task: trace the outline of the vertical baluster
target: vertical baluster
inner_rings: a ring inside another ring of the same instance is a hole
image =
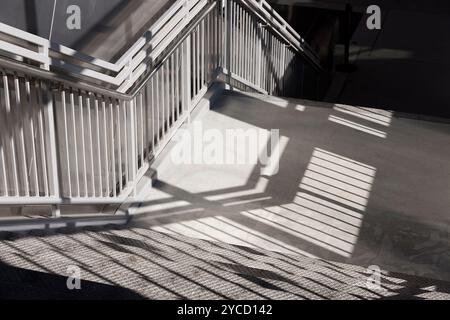
[[[175,74],[174,59],[174,55],[177,53],[175,52],[171,55],[170,60],[170,64],[171,70],[170,68],[171,82],[170,81],[171,87],[171,109],[172,125],[175,121],[175,111],[176,107],[175,98]]]
[[[24,133],[24,129],[25,125],[24,118],[25,120],[22,104],[19,79],[16,74],[14,76],[14,80],[15,102],[15,113],[17,116],[16,121],[17,119],[17,124],[20,122],[18,126],[19,140],[19,165],[22,169],[23,189],[25,196],[29,196],[29,188],[27,158],[25,142]]]
[[[138,94],[139,104],[139,108],[140,120],[139,118],[140,126],[140,142],[141,162],[141,166],[143,166],[144,162],[144,119],[145,119],[144,115],[143,100],[143,96],[142,91]]]
[[[150,102],[151,114],[152,132],[151,139],[152,153],[155,154],[155,138],[156,140],[155,133],[155,109],[157,105],[155,101],[155,96],[154,83],[156,76],[155,74],[150,80],[150,89],[151,95],[150,93],[151,100],[150,98],[151,104]]]
[[[83,174],[84,188],[83,195],[86,197],[88,194],[87,177],[87,173],[86,152],[85,133],[84,122],[83,101],[83,96],[81,91],[79,91],[78,93],[78,97],[79,113],[80,117],[81,139],[82,156]]]
[[[31,146],[31,163],[32,167],[31,169],[34,173],[33,177],[35,193],[35,196],[39,196],[39,183],[38,174],[37,161],[36,144],[35,139],[36,135],[33,114],[33,104],[31,92],[31,88],[29,79],[25,79],[25,93],[27,98],[28,112],[28,123],[30,130],[31,142],[30,140]]]
[[[124,132],[124,158],[125,178],[126,184],[128,184],[129,180],[129,162],[128,143],[129,145],[128,138],[128,124],[127,126],[128,120],[127,105],[125,101],[124,100],[122,107],[123,116]]]
[[[179,119],[180,105],[180,97],[179,88],[180,90],[179,81],[179,74],[180,70],[179,61],[179,49],[176,49],[175,54],[175,72],[176,92],[176,118]]]
[[[197,29],[194,29],[194,33],[191,34],[190,39],[190,45],[192,52],[191,56],[190,73],[192,77],[191,81],[192,83],[190,94],[190,98],[194,97],[195,96],[196,88],[196,81],[195,77],[196,73],[195,74],[196,56],[195,36],[195,30]]]
[[[201,70],[201,83],[200,87],[203,88],[206,82],[205,79],[205,23],[203,19],[200,24],[200,32],[199,37],[200,35],[201,48],[200,52],[201,58],[201,64],[200,62]]]
[[[137,163],[137,156],[136,158],[137,150],[137,145],[136,122],[136,100],[134,97],[130,102],[129,107],[129,111],[130,111],[129,115],[130,125],[130,144],[131,148],[130,153],[131,157],[130,162],[130,178],[134,185],[133,190],[133,197],[136,192],[136,177],[137,171],[136,167]]]
[[[170,60],[169,59],[164,63],[165,79],[164,87],[165,99],[165,106],[166,128],[166,132],[169,132],[171,127],[171,120],[170,122],[171,114],[171,108],[170,103],[171,105],[170,92],[170,63],[169,65]]]
[[[91,94],[90,91],[86,97],[86,103],[88,122],[88,135],[89,139],[90,165],[90,172],[92,196],[94,197],[96,196],[95,189],[95,179],[94,158],[94,152],[93,143],[92,128],[91,107]]]
[[[240,43],[238,51],[239,59],[240,60],[239,65],[239,74],[242,78],[246,77],[244,75],[244,53],[245,55],[244,46],[244,11],[242,7],[243,6],[239,6],[239,27],[240,25],[239,31]]]
[[[11,126],[11,121],[13,120],[11,110],[10,97],[9,86],[8,81],[9,81],[8,77],[5,72],[3,75],[3,82],[5,94],[6,121],[7,125],[7,129],[9,141],[9,152],[11,161],[12,171],[12,175],[14,194],[15,196],[19,196],[19,186],[18,173],[16,161],[15,141],[14,136],[13,129]]]
[[[114,120],[113,107],[113,103],[112,99],[109,99],[109,116],[110,127],[109,125],[110,132],[109,137],[110,135],[110,146],[111,158],[107,161],[111,160],[111,171],[112,177],[111,181],[112,193],[113,197],[116,197],[116,171],[115,150],[115,139]]]
[[[73,146],[75,165],[75,177],[76,177],[75,181],[77,193],[78,198],[80,195],[80,185],[79,180],[80,180],[79,176],[78,157],[78,147],[77,140],[76,123],[74,95],[72,90],[71,89],[70,96],[70,100],[72,111],[72,119],[73,135],[73,139],[74,143]]]
[[[245,72],[244,72],[246,80],[250,80],[249,68],[249,64],[250,60],[252,57],[249,53],[248,49],[250,49],[249,32],[249,15],[247,11],[248,10],[244,10],[244,19],[245,23],[244,28],[244,47],[242,47],[247,49],[248,50],[244,53],[243,53],[245,61],[244,68],[245,68]]]
[[[94,96],[94,105],[96,122],[97,150],[96,148],[98,167],[99,187],[99,191],[96,195],[102,197],[103,195],[103,181],[101,151],[100,129],[100,125],[99,102],[98,104],[99,97],[95,95]]]
[[[229,68],[230,68],[229,72],[235,72],[236,68],[235,66],[236,58],[236,49],[235,51],[236,45],[236,31],[237,33],[236,24],[236,18],[235,3],[236,2],[232,1],[229,7],[230,11],[231,26],[228,29],[230,34],[229,37],[231,41],[230,42],[230,48],[226,50],[231,52],[230,56],[229,54],[230,59]]]
[[[156,146],[159,147],[160,133],[160,104],[160,87],[161,89],[160,82],[160,71],[158,71],[154,76],[155,82],[156,80],[155,86],[156,90],[154,91],[155,95],[155,102],[156,120],[157,124],[155,128],[156,128]]]
[[[106,181],[105,190],[106,192],[105,194],[108,198],[110,195],[110,188],[109,167],[109,161],[108,144],[108,140],[107,119],[106,104],[105,99],[106,98],[102,97],[102,101],[103,125],[103,142],[104,148],[105,170],[105,177]]]
[[[71,158],[69,154],[69,150],[68,127],[67,112],[66,99],[65,90],[63,87],[61,90],[61,98],[63,113],[63,119],[64,123],[63,124],[64,128],[65,154],[66,158],[67,170],[66,175],[68,183],[68,196],[71,197],[73,196],[72,191],[71,174],[70,170],[71,170],[70,164],[71,162]]]
[[[44,192],[45,196],[49,196],[49,189],[47,169],[47,161],[46,148],[46,144],[44,136],[45,135],[43,110],[44,108],[44,104],[42,96],[42,89],[40,83],[36,81],[36,86],[38,101],[38,119],[39,135],[40,141],[41,159],[43,175],[44,188]]]
[[[165,97],[166,93],[165,78],[165,64],[163,64],[163,66],[161,68],[161,77],[160,86],[161,90],[160,91],[161,101],[161,105],[162,111],[161,109],[162,117],[162,134],[161,138],[163,139],[165,135],[165,132],[167,127],[165,117],[166,113],[165,112]]]
[[[121,138],[122,128],[121,130],[122,123],[120,115],[120,101],[116,101],[116,115],[117,135],[117,144],[118,164],[118,176],[119,190],[119,194],[123,193],[122,192],[122,183],[123,179],[122,170],[122,145]]]
[[[2,174],[3,179],[1,180],[4,190],[4,195],[9,196],[8,174],[6,158],[5,154],[8,154],[6,149],[7,143],[7,136],[8,132],[6,130],[8,124],[8,120],[6,117],[5,111],[2,106],[4,104],[0,103],[0,141],[0,158],[1,162]],[[5,99],[6,89],[4,86],[4,83],[2,83],[3,87],[3,95],[0,89],[0,99]]]

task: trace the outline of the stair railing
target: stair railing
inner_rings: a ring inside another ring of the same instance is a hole
[[[0,86],[0,205],[52,205],[54,217],[60,215],[59,204],[119,204],[134,198],[138,181],[148,169],[149,164],[161,151],[178,129],[189,117],[191,112],[215,80],[223,76],[230,84],[269,94],[287,94],[296,89],[295,84],[303,63],[310,60],[317,61],[314,54],[295,31],[263,1],[247,0],[179,0],[115,63],[90,57],[66,47],[54,44],[34,35],[0,24],[0,31],[8,40],[0,40],[0,53],[7,58],[0,58],[1,77]]]

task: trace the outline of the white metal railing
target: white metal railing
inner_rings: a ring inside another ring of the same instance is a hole
[[[206,92],[210,84],[219,77],[224,77],[230,84],[269,94],[288,94],[296,88],[302,65],[307,58],[305,52],[312,54],[299,37],[264,1],[246,0],[179,0],[115,63],[91,58],[71,49],[46,42],[40,38],[21,31],[16,33],[11,27],[0,24],[0,31],[37,45],[39,52],[33,53],[23,44],[19,51],[15,43],[0,42],[0,51],[22,63],[0,59],[1,76],[0,89],[0,205],[48,204],[54,206],[54,214],[58,215],[58,204],[121,203],[134,194],[137,183],[148,168],[150,161],[158,155]],[[46,48],[67,56],[116,73],[115,87],[109,88],[102,85],[111,77],[89,69],[69,67],[46,52]],[[68,78],[52,70],[62,66],[68,74]],[[118,76],[122,73],[127,75],[123,79]]]
[[[46,39],[7,25],[0,22],[0,35],[7,35],[9,42],[0,39],[0,50],[21,61],[28,60],[38,64],[45,69],[49,68],[70,73],[90,80],[94,80],[106,85],[110,85],[120,92],[126,92],[136,79],[146,71],[147,67],[152,65],[168,45],[196,16],[207,4],[208,0],[179,0],[163,15],[114,63],[88,56],[65,46],[51,42]]]

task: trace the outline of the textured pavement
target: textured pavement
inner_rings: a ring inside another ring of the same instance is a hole
[[[0,245],[0,298],[5,299],[23,298],[28,299],[103,299],[107,298],[118,299],[450,299],[450,283],[382,271],[380,288],[370,289],[366,287],[367,275],[366,268],[296,255],[277,253],[265,250],[207,241],[173,234],[169,235],[142,228],[122,226],[107,227],[78,230],[42,231],[23,234],[2,234]],[[66,286],[68,266],[78,266],[81,270],[81,290],[68,290]]]

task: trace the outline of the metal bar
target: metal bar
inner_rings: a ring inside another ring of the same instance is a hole
[[[19,156],[20,154],[19,161],[20,159],[19,165],[22,169],[23,189],[25,196],[29,196],[29,187],[27,163],[27,158],[25,145],[24,130],[25,123],[24,122],[24,117],[22,109],[22,103],[20,93],[20,86],[18,77],[14,74],[14,81],[15,103],[15,112],[17,116],[17,123],[15,120],[14,124],[19,124],[19,150],[20,148]]]
[[[106,104],[105,99],[106,98],[102,97],[102,101],[103,121],[103,142],[104,148],[105,170],[105,181],[106,179],[105,192],[106,190],[105,196],[108,197],[110,196],[110,188],[109,167],[109,155],[108,151],[107,126],[107,121]]]
[[[110,147],[112,163],[111,165],[112,181],[111,185],[112,189],[112,196],[115,197],[116,195],[116,174],[115,147],[115,140],[114,138],[115,134],[114,125],[113,104],[112,100],[109,100],[109,113],[110,119],[109,117],[110,124],[109,129],[110,127],[110,135],[109,133],[110,141]]]
[[[166,90],[165,81],[165,66],[164,64],[161,70],[161,80],[160,84],[161,88],[160,92],[162,113],[162,137],[163,139],[167,127],[165,117],[166,117],[165,106],[165,97],[166,93],[165,88]]]
[[[32,99],[31,88],[29,79],[25,79],[25,89],[27,98],[28,112],[29,112],[28,117],[28,123],[30,128],[31,136],[31,159],[32,167],[34,174],[33,181],[34,179],[35,196],[39,196],[39,186],[38,171],[37,162],[36,143],[35,139],[36,135],[33,114],[33,103]]]
[[[127,103],[125,100],[123,103],[123,114],[124,134],[124,159],[125,177],[126,185],[128,184],[129,178],[129,168],[128,163],[129,165],[128,143],[129,145],[128,138],[128,127],[127,122],[128,124],[127,109]]]
[[[143,165],[144,157],[144,124],[143,103],[143,96],[141,92],[139,95],[139,104],[140,120],[139,118],[140,126],[140,131],[141,157],[141,166]]]
[[[154,91],[155,95],[155,105],[154,109],[156,110],[156,123],[157,121],[156,130],[156,146],[160,145],[159,144],[160,138],[160,129],[161,131],[160,122],[160,89],[160,76],[159,78],[160,72],[159,72],[155,75],[156,85],[155,83],[156,90]]]
[[[45,116],[47,133],[48,149],[48,155],[47,159],[49,162],[49,172],[51,172],[51,177],[48,177],[49,182],[50,186],[50,194],[53,196],[60,197],[60,187],[59,183],[60,171],[58,165],[58,154],[57,149],[58,143],[56,135],[56,127],[54,115],[55,111],[55,107],[53,101],[53,96],[46,83],[41,80],[40,84],[42,92],[44,92],[43,97],[43,105]],[[54,216],[58,216],[60,213],[58,208],[52,208],[52,212]]]
[[[72,122],[73,134],[74,150],[75,168],[75,181],[77,193],[77,196],[80,196],[80,188],[79,177],[78,156],[78,150],[76,126],[75,114],[75,110],[74,95],[72,91],[70,93],[70,100],[72,111]]]
[[[87,115],[88,119],[89,140],[90,159],[91,181],[92,196],[95,196],[95,179],[94,158],[94,151],[93,144],[92,129],[91,108],[91,96],[90,92],[86,98]]]
[[[135,182],[135,180],[137,172],[136,167],[137,163],[136,156],[136,140],[135,119],[135,100],[132,100],[128,103],[130,103],[130,109],[129,107],[130,115],[130,121],[131,127],[130,134],[130,138],[131,144],[130,142],[131,149],[130,154],[131,152],[131,162],[130,166],[131,172],[131,181]],[[136,188],[134,185],[133,190],[133,194],[134,196],[136,192]]]
[[[71,158],[69,154],[69,149],[68,130],[67,111],[66,102],[65,91],[63,88],[61,91],[61,99],[63,112],[64,128],[65,148],[66,152],[67,174],[68,185],[69,197],[72,197],[72,192],[71,177],[70,168]]]
[[[170,83],[171,87],[170,86],[171,92],[171,109],[172,125],[175,121],[175,111],[176,107],[175,98],[175,73],[174,60],[174,56],[172,55],[170,60],[170,68],[171,66],[170,73],[170,79],[171,79]]]
[[[7,122],[5,110],[4,111],[2,107],[0,110],[0,154],[2,173],[3,177],[2,182],[4,190],[4,196],[9,197],[8,174],[7,165],[6,160],[5,151],[7,144],[6,138],[8,134],[6,130],[7,126]],[[0,100],[2,94],[2,90],[0,90]],[[3,88],[3,92],[5,92],[5,88]],[[0,104],[0,108],[2,106],[1,102]]]
[[[99,185],[98,183],[99,188],[99,192],[93,195],[103,196],[103,183],[102,166],[101,151],[100,130],[100,121],[99,116],[100,118],[99,109],[98,96],[95,95],[94,98],[95,99],[94,104],[95,112],[96,124],[97,148],[97,154]]]
[[[85,136],[84,123],[83,102],[83,97],[81,92],[79,92],[78,95],[78,101],[80,116],[81,137],[82,157],[83,170],[84,190],[84,196],[87,196],[88,192],[87,188],[87,168],[86,157]]]
[[[120,101],[117,101],[116,106],[116,114],[117,132],[117,136],[118,156],[118,171],[119,179],[118,177],[119,189],[119,194],[123,193],[122,192],[122,152],[121,131],[121,125],[122,123],[120,115]]]
[[[10,97],[9,92],[8,77],[5,72],[3,75],[3,84],[5,96],[6,119],[7,129],[9,141],[9,146],[11,155],[12,175],[13,181],[14,195],[19,196],[19,183],[17,173],[16,155],[15,146],[15,141],[13,131],[11,124],[12,116],[11,112]]]
[[[179,51],[178,48],[175,52],[175,72],[176,92],[176,117],[178,121],[180,110],[180,92],[179,74],[180,70],[179,59]]]
[[[153,77],[150,81],[150,85],[149,86],[151,91],[150,98],[150,102],[149,106],[151,109],[151,124],[152,122],[151,128],[152,126],[151,135],[151,150],[153,155],[155,151],[155,108],[156,106],[154,98],[155,97],[154,92],[154,81]]]

